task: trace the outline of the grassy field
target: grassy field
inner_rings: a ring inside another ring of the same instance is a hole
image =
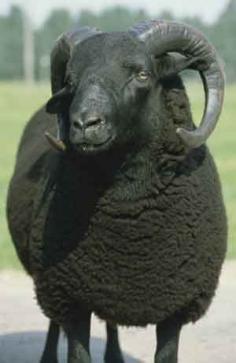
[[[42,103],[46,101],[50,94],[50,89],[49,85],[39,85],[29,87],[21,83],[0,83],[0,109],[1,113],[0,134],[0,143],[1,147],[0,158],[0,269],[7,268],[20,268],[20,266],[12,246],[7,228],[5,214],[6,194],[9,179],[12,173],[17,145],[24,126],[30,116]],[[215,158],[221,177],[229,222],[229,237],[228,258],[236,258],[236,222],[235,218],[236,214],[236,124],[235,120],[236,116],[235,102],[236,98],[236,86],[228,86],[226,94],[225,107],[222,115],[220,124],[208,143]],[[203,95],[200,85],[196,84],[189,84],[188,89],[192,104],[193,113],[196,120],[200,120],[202,109]]]

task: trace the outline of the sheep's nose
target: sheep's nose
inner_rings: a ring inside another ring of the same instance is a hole
[[[80,118],[75,119],[72,124],[75,129],[85,129],[91,127],[97,127],[105,123],[105,118],[99,115],[93,115],[95,116],[90,116],[86,117],[82,122],[82,119]]]
[[[75,129],[82,129],[84,128],[84,124],[81,119],[78,118],[78,119],[73,120],[72,125]]]
[[[85,119],[84,123],[86,127],[90,127],[94,126],[95,127],[100,125],[101,124],[105,123],[105,121],[104,117],[103,117],[99,115],[94,115],[96,116],[92,116]]]

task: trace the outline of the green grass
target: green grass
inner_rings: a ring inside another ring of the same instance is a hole
[[[0,136],[0,143],[1,147],[0,158],[0,259],[0,269],[7,268],[21,268],[11,243],[9,234],[7,228],[5,214],[6,196],[9,179],[12,174],[17,146],[21,133],[26,122],[37,108],[49,98],[50,94],[50,89],[49,85],[38,85],[30,87],[22,83],[0,83],[0,109],[1,113]],[[236,93],[236,85],[227,87],[224,111],[221,118],[219,125],[209,141],[210,148],[218,166],[222,182],[229,222],[229,239],[228,258],[236,258],[236,223],[235,219],[236,211],[236,129],[236,123],[234,119],[236,115],[235,105]],[[189,84],[188,89],[192,104],[193,115],[196,120],[200,119],[203,107],[203,93],[200,85],[196,84]]]

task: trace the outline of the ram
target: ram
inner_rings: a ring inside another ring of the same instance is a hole
[[[225,254],[227,229],[225,212],[218,175],[212,158],[205,143],[215,127],[222,108],[224,92],[224,76],[221,63],[213,47],[200,32],[185,24],[155,20],[138,24],[127,32],[102,33],[92,28],[82,28],[61,36],[53,49],[51,66],[52,98],[31,120],[26,127],[19,148],[15,170],[9,189],[8,200],[9,227],[19,257],[28,273],[32,276],[39,305],[50,320],[50,326],[41,363],[57,362],[57,343],[60,326],[64,329],[68,338],[68,363],[90,363],[89,344],[91,312],[106,321],[108,336],[105,358],[106,363],[119,363],[124,362],[119,344],[117,326],[144,326],[154,323],[157,327],[157,348],[155,356],[155,363],[177,363],[178,340],[182,325],[197,320],[206,312],[214,294]],[[202,120],[198,128],[193,123],[187,95],[178,73],[188,67],[200,73],[205,88],[205,108]]]

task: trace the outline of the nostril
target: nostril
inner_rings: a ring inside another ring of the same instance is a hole
[[[74,121],[73,123],[73,127],[77,129],[79,128],[79,124],[78,123]]]
[[[89,118],[85,121],[86,127],[90,127],[97,126],[105,122],[105,120],[101,117],[91,117]]]
[[[77,130],[79,130],[91,127],[96,127],[100,125],[105,123],[105,119],[102,117],[92,116],[94,117],[89,117],[83,120],[83,121],[79,118],[73,120],[72,123],[72,127]]]
[[[81,129],[83,127],[83,123],[79,120],[76,120],[72,122],[72,126],[76,129]]]
[[[102,121],[102,119],[100,118],[94,118],[96,119],[92,119],[88,120],[88,125],[91,126],[95,126],[101,123]]]

